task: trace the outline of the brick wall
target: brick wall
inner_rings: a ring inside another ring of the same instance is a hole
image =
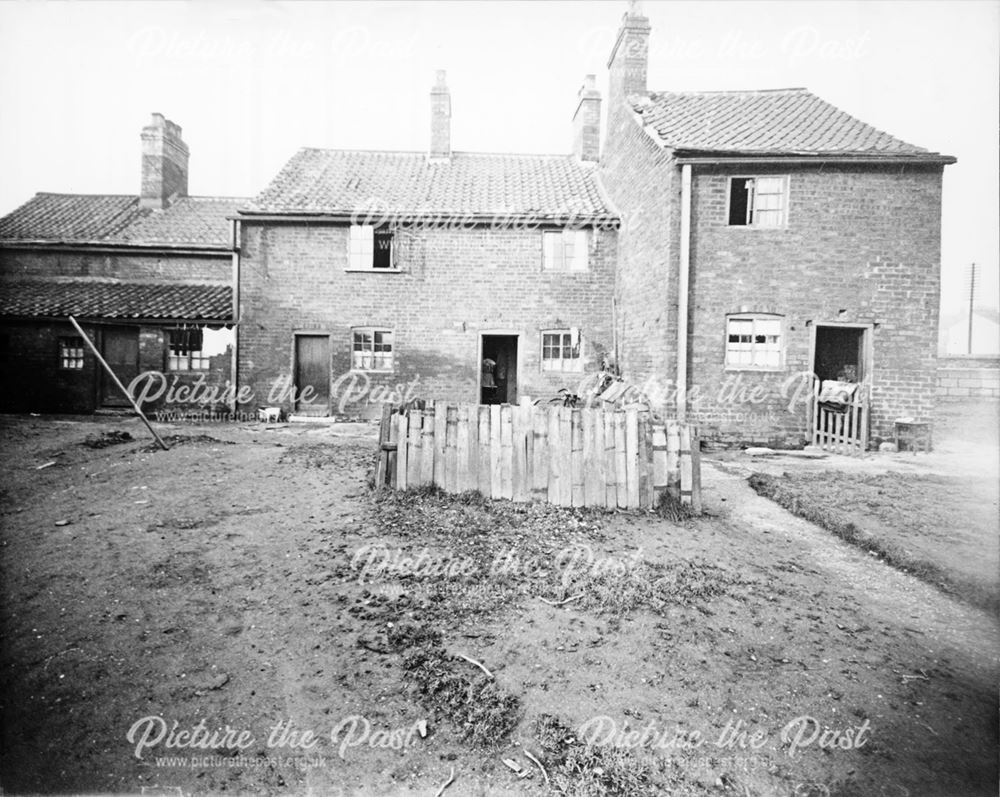
[[[238,348],[240,385],[252,388],[255,405],[277,404],[293,410],[289,396],[271,392],[279,382],[292,380],[294,332],[316,332],[331,335],[332,413],[373,415],[380,399],[397,400],[404,396],[478,402],[479,335],[492,332],[519,334],[519,396],[549,397],[561,387],[575,385],[583,374],[541,372],[540,329],[579,327],[586,371],[594,371],[610,352],[616,233],[610,230],[592,232],[588,271],[580,273],[543,271],[540,230],[475,228],[462,230],[428,229],[396,232],[394,243],[400,273],[348,272],[348,226],[332,224],[256,224],[244,221],[241,253],[240,328]],[[394,331],[394,371],[385,374],[351,372],[352,327],[382,326]],[[377,390],[361,397],[358,389],[366,383]]]
[[[616,285],[618,340],[622,375],[631,382],[644,383],[651,379],[663,385],[674,380],[676,364],[676,265],[674,261],[678,237],[679,180],[668,153],[656,146],[626,114],[612,112],[609,121],[609,132],[600,172],[602,182],[622,217],[622,227],[619,233],[619,261]]]
[[[0,276],[7,278],[27,278],[34,279],[55,276],[81,278],[114,278],[130,280],[187,281],[230,283],[232,279],[231,257],[228,253],[205,256],[166,254],[137,254],[66,252],[9,249],[0,248]]]
[[[788,227],[773,230],[728,226],[726,213],[727,177],[748,172],[696,167],[693,192],[690,356],[689,379],[702,393],[692,417],[714,436],[728,441],[794,445],[804,442],[806,418],[804,401],[789,410],[789,399],[795,388],[786,384],[795,373],[809,371],[810,326],[825,322],[872,324],[872,436],[889,437],[894,417],[931,418],[935,394],[940,255],[941,167],[821,167],[754,170],[752,174],[790,174]],[[726,313],[755,311],[780,314],[784,324],[785,368],[775,373],[724,370]],[[754,389],[768,398],[761,401],[747,400]]]
[[[0,328],[0,351],[4,377],[0,391],[0,408],[8,412],[90,412],[95,409],[97,396],[97,361],[89,352],[85,352],[83,370],[60,369],[59,336],[73,337],[78,335],[70,324],[54,322],[24,323],[4,323]],[[94,334],[93,326],[83,325],[84,330],[90,335]]]
[[[1000,358],[989,358],[970,356],[941,357],[938,362],[938,388],[937,392],[939,400],[961,400],[971,397],[1000,398]]]

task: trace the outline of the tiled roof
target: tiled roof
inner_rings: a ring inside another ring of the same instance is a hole
[[[123,195],[87,195],[38,193],[30,200],[0,220],[0,240],[15,240],[99,241],[116,234],[141,214],[138,197]]]
[[[32,199],[0,220],[0,243],[17,242],[156,246],[227,247],[229,242],[229,226],[225,216],[232,216],[246,200],[241,198],[180,197],[164,210],[141,208],[138,196],[37,193]]]
[[[175,283],[150,284],[95,280],[49,279],[0,283],[0,317],[65,317],[71,315],[86,318],[169,320],[232,320],[232,289],[226,285]]]
[[[147,212],[115,236],[115,240],[132,243],[154,244],[159,243],[180,245],[185,244],[202,244],[228,246],[230,239],[228,217],[235,216],[238,208],[247,202],[246,198],[184,197],[176,199],[167,209]]]
[[[795,88],[768,91],[654,92],[645,97],[631,97],[630,103],[643,122],[665,146],[680,150],[750,154],[787,154],[895,157],[923,157],[940,160],[944,157],[900,140],[853,117],[804,89]]]
[[[425,153],[305,149],[294,155],[265,190],[244,208],[247,212],[286,213],[348,214],[373,208],[390,213],[471,215],[607,216],[612,213],[603,200],[593,168],[569,156],[455,153],[447,161],[431,162]]]

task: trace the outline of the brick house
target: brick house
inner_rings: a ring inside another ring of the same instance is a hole
[[[0,221],[0,351],[6,373],[0,403],[2,410],[84,412],[129,406],[66,319],[73,314],[125,385],[143,371],[163,373],[163,379],[149,385],[148,397],[164,393],[151,406],[165,402],[165,388],[199,385],[222,392],[231,376],[233,308],[231,218],[244,198],[187,197],[188,151],[177,125],[154,113],[151,124],[142,130],[142,177],[140,195],[89,195],[40,193]]]
[[[662,410],[697,422],[706,438],[794,447],[810,437],[810,378],[850,380],[870,402],[872,435],[889,438],[896,416],[928,420],[933,410],[939,302],[942,167],[956,160],[909,144],[859,121],[801,88],[772,91],[652,92],[646,89],[649,22],[634,6],[625,15],[610,57],[607,130],[599,176],[621,215],[616,292],[623,375],[653,395]]]
[[[595,176],[601,99],[592,88],[580,92],[574,155],[510,155],[452,151],[450,139],[451,100],[442,71],[431,93],[431,142],[427,152],[391,152],[303,149],[293,156],[264,191],[240,211],[238,381],[252,390],[255,404],[274,404],[299,414],[373,415],[381,401],[415,397],[489,403],[551,397],[562,387],[572,388],[611,355],[618,219]]]

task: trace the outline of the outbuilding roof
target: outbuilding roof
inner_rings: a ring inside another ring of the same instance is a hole
[[[230,286],[219,284],[167,283],[140,283],[108,280],[49,278],[44,280],[21,280],[0,282],[0,317],[15,318],[39,317],[64,318],[71,315],[82,318],[95,318],[158,321],[232,321],[232,290]]]
[[[229,227],[226,217],[235,215],[238,207],[248,201],[242,198],[196,197],[179,197],[164,209],[142,208],[137,195],[67,194],[41,192],[0,220],[0,244],[96,244],[178,248],[229,248]]]

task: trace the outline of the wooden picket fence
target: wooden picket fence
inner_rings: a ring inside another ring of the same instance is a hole
[[[382,416],[375,485],[400,489],[433,485],[453,494],[474,489],[487,497],[520,501],[543,501],[559,505],[638,509],[654,507],[664,492],[701,511],[699,442],[693,427],[679,423],[654,424],[648,413],[633,409],[614,411],[572,407],[456,404],[436,402],[423,409],[395,410],[386,405]]]
[[[859,385],[853,395],[849,404],[842,410],[829,408],[819,402],[820,390],[820,381],[816,379],[814,385],[812,405],[813,431],[812,444],[829,452],[853,455],[865,454],[868,446],[869,430],[869,409],[867,399],[866,385]]]

